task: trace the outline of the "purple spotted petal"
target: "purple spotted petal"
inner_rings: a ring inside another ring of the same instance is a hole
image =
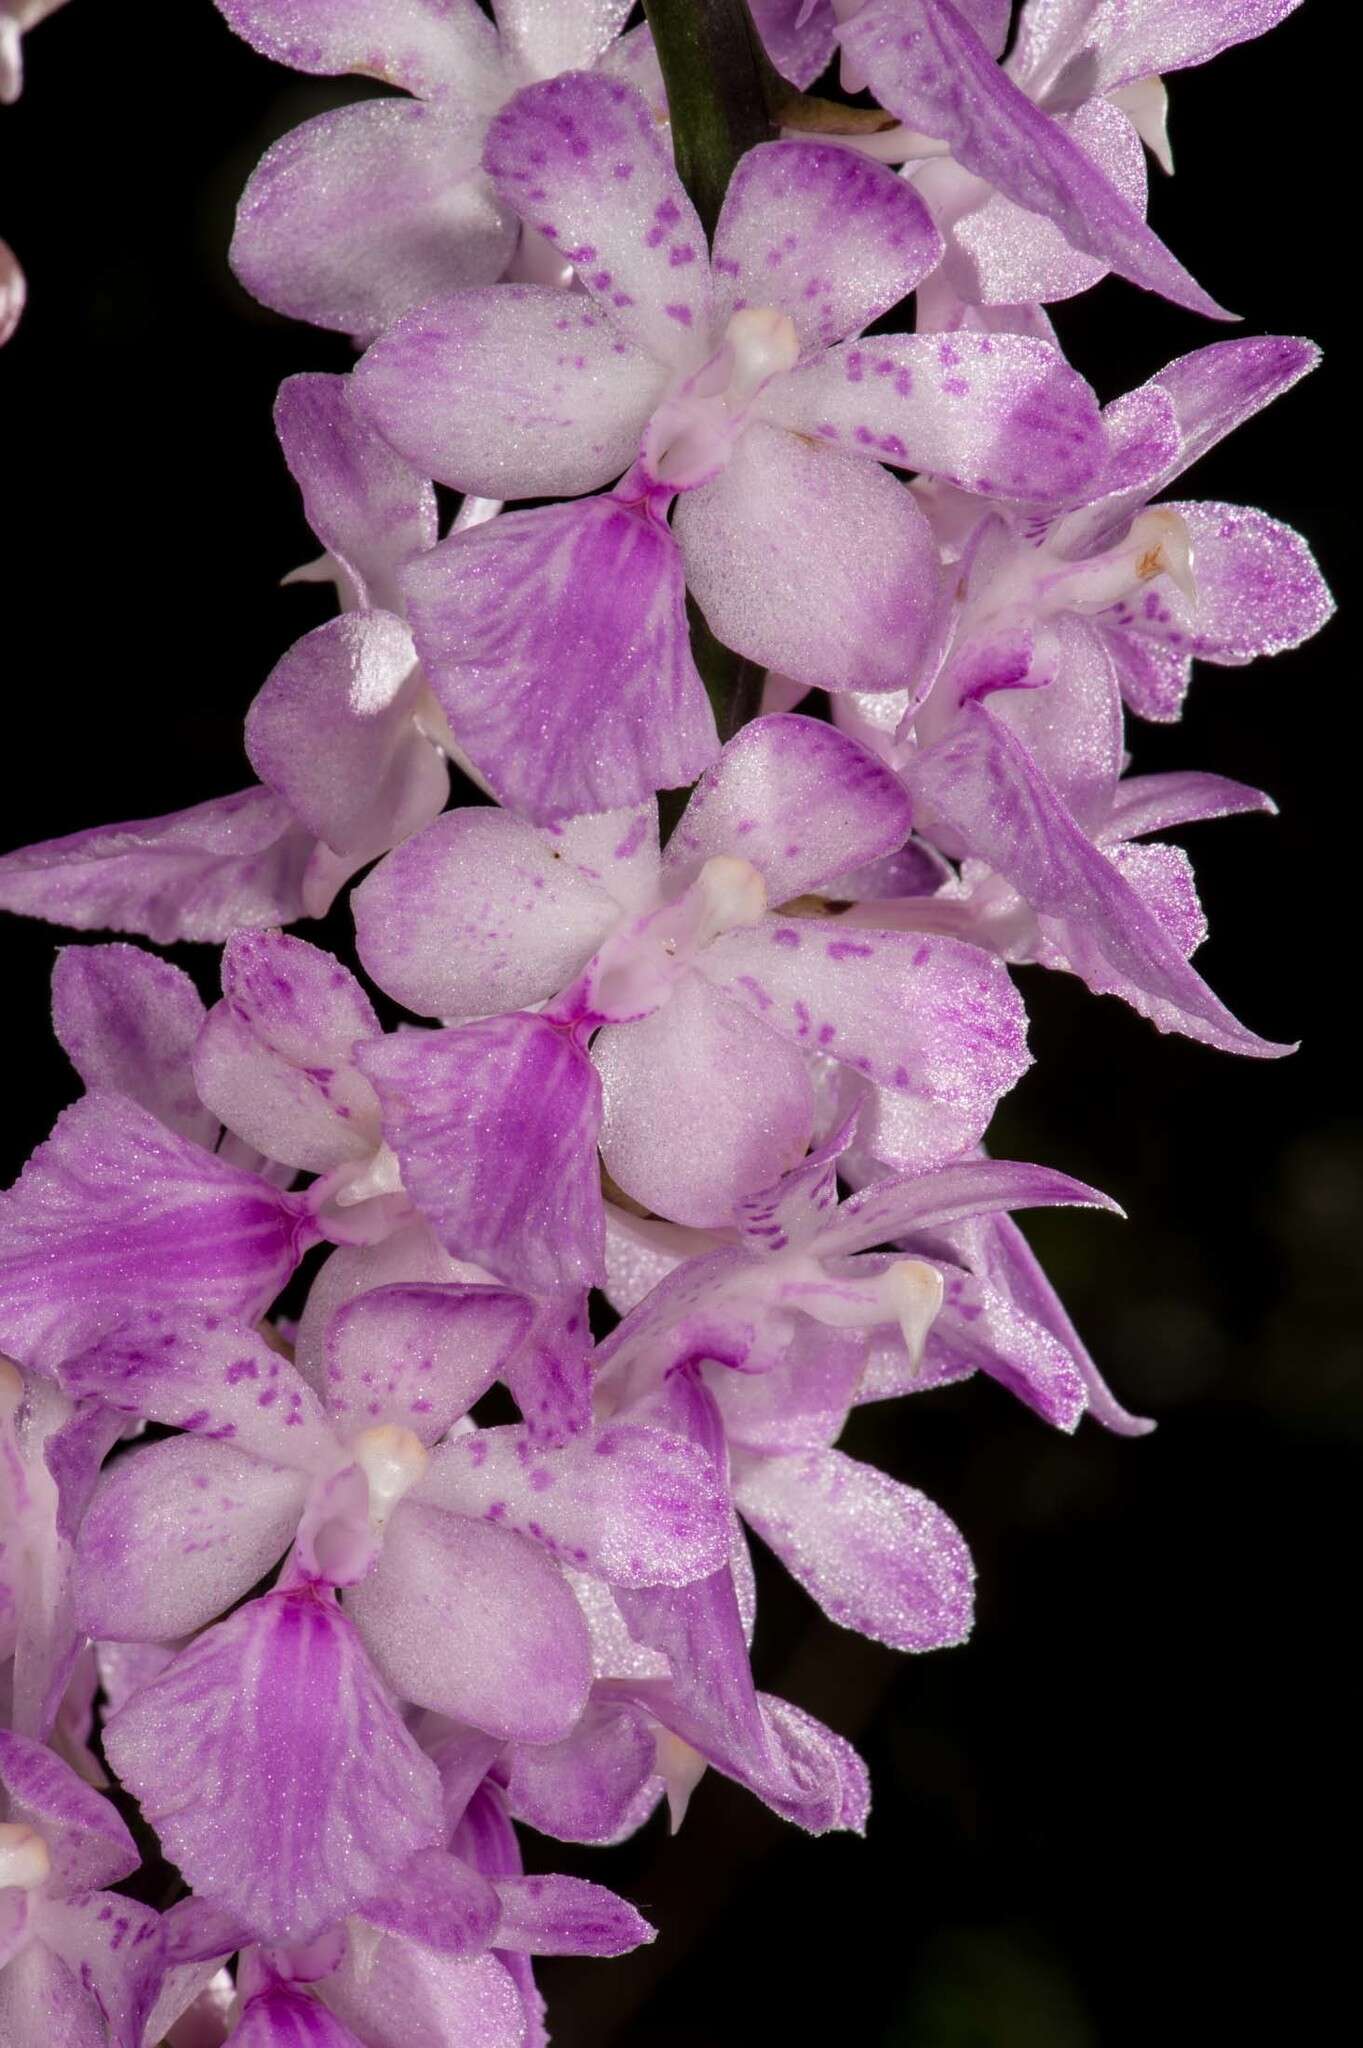
[[[586,1702],[591,1676],[589,1643],[579,1608],[557,1565],[532,1541],[488,1522],[472,1520],[408,1499],[393,1513],[375,1571],[346,1595],[346,1604],[380,1669],[403,1698],[506,1739],[553,1743],[569,1733]]]
[[[1149,620],[1138,605],[1132,629],[1188,648],[1198,658],[1233,666],[1298,645],[1321,629],[1335,611],[1334,602],[1306,541],[1290,527],[1253,508],[1201,501],[1168,503],[1166,508],[1182,517],[1191,535],[1197,602],[1191,607],[1180,592],[1165,590],[1158,597],[1159,612]]]
[[[98,827],[32,845],[0,857],[0,908],[85,930],[106,929],[143,935],[165,945],[184,938],[219,943],[237,928],[291,922],[303,913],[303,878],[313,842],[278,796],[261,786],[155,819]]]
[[[466,492],[497,499],[575,495],[607,485],[629,467],[648,417],[663,387],[665,372],[648,355],[625,340],[587,300],[547,286],[504,284],[435,298],[402,319],[371,347],[353,374],[356,402],[394,447],[424,473]]]
[[[769,920],[754,931],[733,932],[713,942],[697,963],[708,982],[796,1045],[840,1060],[879,1086],[917,1105],[945,1104],[968,1126],[962,1145],[980,1136],[998,1100],[1020,1077],[1028,1065],[1023,1006],[1004,969],[975,948],[954,940],[862,928],[842,930],[822,919]]]
[[[624,906],[571,857],[572,848],[562,832],[540,831],[504,810],[481,806],[452,810],[386,858],[352,895],[358,953],[367,972],[380,987],[417,1014],[452,1020],[539,1003],[570,984],[623,915]],[[623,848],[632,836],[656,846],[656,824],[638,812],[619,812],[617,845]]]
[[[300,490],[308,522],[320,542],[350,580],[357,605],[395,611],[401,608],[395,570],[407,556],[433,546],[438,534],[434,487],[397,455],[367,423],[354,404],[350,377],[305,373],[284,380],[274,406],[274,422],[285,460]]]
[[[59,1897],[107,1887],[132,1874],[140,1860],[138,1849],[116,1809],[45,1746],[7,1729],[0,1729],[0,1784],[8,1798],[6,1820],[25,1824],[43,1836],[51,1859],[51,1875],[46,1884],[51,1895]]]
[[[552,1874],[498,1879],[495,1889],[502,1908],[495,1939],[499,1948],[539,1955],[621,1955],[656,1939],[656,1931],[629,1903],[604,1887],[582,1879]]]
[[[526,88],[504,108],[489,128],[483,162],[500,197],[576,267],[578,278],[612,324],[660,363],[689,368],[707,352],[713,317],[705,234],[664,147],[652,112],[641,93],[613,79],[577,72]]]
[[[814,1101],[805,1063],[795,1050],[692,973],[679,983],[664,1009],[642,1021],[603,1029],[592,1048],[602,1087],[601,1155],[616,1184],[641,1205],[673,1220],[705,1227],[728,1223],[735,1200],[768,1184],[802,1157],[813,1127]]]
[[[232,29],[263,54],[298,71],[328,75],[355,72],[374,76],[418,94],[436,94],[443,86],[465,84],[491,68],[495,60],[495,34],[473,0],[308,0],[301,8],[297,0],[215,0]]]
[[[41,1943],[76,1976],[101,2019],[95,2039],[109,2048],[142,2048],[144,2025],[151,2010],[163,1971],[159,1953],[160,1915],[142,1903],[109,1891],[95,1891],[67,1900],[45,1899],[41,1912]],[[57,2023],[58,2031],[47,2038],[79,2047],[82,2037],[62,2030],[56,2014],[43,2013]]]
[[[62,1382],[73,1397],[95,1398],[121,1412],[201,1435],[292,1470],[310,1471],[330,1456],[333,1435],[315,1394],[287,1360],[254,1331],[226,1322],[217,1315],[198,1316],[185,1312],[109,1336],[62,1367]]]
[[[891,336],[846,344],[774,384],[760,403],[764,417],[840,449],[941,476],[969,491],[1015,500],[1056,501],[1079,495],[1097,476],[1104,448],[1098,405],[1088,385],[1046,343],[1016,335],[948,335]]]
[[[909,126],[945,141],[959,164],[996,186],[1019,204],[1056,222],[1075,246],[1095,256],[1132,281],[1210,318],[1228,316],[1195,282],[1079,146],[1005,75],[950,0],[873,0],[838,30],[841,46],[881,102]]]
[[[786,1456],[743,1459],[735,1473],[735,1498],[741,1513],[834,1622],[897,1648],[919,1651],[961,1642],[969,1634],[973,1613],[973,1570],[963,1538],[948,1517],[922,1494],[832,1449],[821,1449]]]
[[[512,1816],[561,1841],[609,1842],[617,1838],[655,1769],[655,1740],[641,1716],[629,1706],[592,1701],[570,1735],[553,1745],[517,1745],[510,1753],[506,1793]]]
[[[670,532],[645,504],[611,496],[506,516],[455,536],[409,566],[404,579],[417,649],[456,740],[502,801],[539,823],[639,803],[658,789],[694,781],[717,749],[713,715],[690,651],[681,562]]]
[[[326,1407],[343,1438],[383,1423],[412,1430],[425,1444],[435,1443],[504,1370],[509,1355],[530,1332],[535,1306],[526,1298],[498,1288],[400,1284],[376,1288],[341,1307],[332,1318],[326,1337]]]
[[[314,1234],[289,1196],[169,1132],[147,1111],[122,1096],[91,1092],[60,1117],[50,1137],[31,1157],[15,1187],[0,1198],[0,1349],[47,1373],[131,1319],[190,1311],[250,1322],[264,1313]]]
[[[258,163],[241,196],[230,253],[232,268],[249,293],[273,310],[368,342],[409,311],[442,291],[487,286],[501,275],[516,246],[517,223],[477,168],[481,122],[457,115],[450,102],[438,109],[385,97],[319,115],[277,140]]]
[[[87,1088],[117,1092],[144,1106],[176,1133],[211,1150],[218,1136],[218,1119],[200,1102],[189,1062],[206,1011],[190,977],[166,961],[130,944],[62,947],[54,965],[52,987],[54,1033]]]
[[[106,1754],[196,1892],[233,1912],[263,1940],[305,1942],[382,1889],[413,1852],[439,1844],[440,1808],[437,1772],[408,1734],[367,1660],[352,1626],[332,1601],[304,1588],[254,1601],[199,1637],[161,1676],[134,1696],[105,1726]]]
[[[729,1544],[729,1508],[707,1457],[676,1434],[613,1423],[561,1448],[539,1446],[526,1428],[492,1428],[453,1438],[436,1453],[413,1498],[463,1514],[478,1516],[530,1536],[574,1568],[589,1570],[616,1585],[678,1585],[706,1576],[726,1561]]]
[[[1029,8],[1020,22],[1016,64],[1020,77],[1038,94],[1069,66],[1085,79],[1088,90],[1107,94],[1130,82],[1203,63],[1226,49],[1265,33],[1293,11],[1301,0],[1145,0],[1145,4],[1115,8],[1095,4],[1095,0],[1067,0],[1046,9]]]
[[[80,1532],[75,1580],[76,1616],[91,1637],[123,1643],[172,1642],[194,1633],[252,1590],[287,1550],[295,1535],[308,1493],[304,1475],[273,1466],[228,1444],[181,1435],[130,1450],[111,1462],[95,1491]]]
[[[916,757],[908,774],[912,786],[967,842],[977,856],[1009,879],[1036,912],[1078,928],[1099,956],[1095,977],[1124,992],[1131,985],[1150,999],[1157,1028],[1178,1030],[1224,1049],[1273,1058],[1290,1049],[1258,1037],[1236,1021],[1187,962],[1185,951],[1108,857],[1080,829],[1014,736],[981,706],[967,706],[953,735]],[[1076,971],[1091,979],[1076,959]]]
[[[773,307],[791,317],[804,352],[819,351],[858,331],[899,302],[940,259],[943,243],[926,207],[913,188],[886,167],[845,148],[811,141],[789,140],[759,145],[741,159],[730,181],[716,229],[713,259],[718,321],[745,306]]]
[[[0,2028],[4,2029],[3,2038],[15,2048],[50,2048],[55,2037],[69,2048],[109,2048],[109,2034],[92,1994],[81,1985],[79,1976],[41,1940],[29,1940],[0,1971]],[[9,1891],[4,1896],[5,1903],[25,1896]],[[35,1909],[29,1906],[24,1918],[31,1917]],[[23,1942],[23,1931],[11,1938]]]
[[[666,874],[679,881],[714,856],[735,856],[752,862],[761,873],[772,905],[790,900],[899,848],[908,835],[912,810],[896,777],[868,750],[822,721],[793,714],[779,714],[754,720],[736,734],[698,784],[667,847],[664,862]]]
[[[490,1885],[466,1863],[440,1849],[427,1849],[414,1856],[397,1876],[389,1879],[382,1892],[361,1907],[361,1918],[389,1932],[410,1936],[447,1955],[472,1955],[487,1947],[499,1917],[499,1898]]]
[[[741,435],[727,468],[713,482],[681,496],[673,528],[682,551],[688,586],[718,639],[750,659],[812,688],[890,690],[910,683],[933,642],[937,618],[938,555],[929,528],[911,495],[887,473],[842,452],[757,421]]]
[[[600,1087],[590,1062],[564,1033],[537,1017],[514,1014],[435,1033],[406,1032],[360,1049],[359,1061],[380,1095],[385,1136],[402,1163],[404,1186],[447,1250],[515,1284],[548,1294],[595,1284],[603,1270],[604,1225],[595,1148],[601,1113]]]
[[[409,628],[390,612],[346,612],[302,637],[277,663],[250,708],[246,723],[246,749],[253,768],[307,828],[336,853],[358,863],[388,849],[440,813],[448,796],[449,780],[444,760],[414,722],[424,691]]]
[[[317,1173],[369,1157],[378,1141],[379,1111],[372,1087],[353,1065],[355,1046],[380,1039],[379,1022],[357,981],[334,957],[295,937],[278,932],[240,933],[228,942],[222,961],[223,998],[209,1013],[194,1054],[193,1071],[201,1097],[236,1135],[264,1154]]]

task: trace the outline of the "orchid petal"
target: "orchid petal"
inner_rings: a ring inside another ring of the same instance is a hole
[[[910,493],[888,474],[843,452],[756,421],[740,436],[728,465],[714,481],[681,496],[673,528],[684,559],[688,584],[716,638],[761,666],[779,671],[812,688],[888,690],[912,681],[932,642],[936,623],[938,559],[930,529]]]
[[[773,384],[759,402],[762,417],[842,450],[945,477],[962,489],[1008,500],[1055,501],[1074,497],[1094,480],[1103,454],[1103,435],[1097,402],[1087,385],[1048,344],[1021,336],[957,333],[950,335],[885,336],[847,343]]]
[[[559,834],[537,830],[503,810],[479,806],[451,811],[386,858],[352,895],[357,946],[364,968],[378,985],[413,1012],[450,1021],[519,1008],[544,1000],[572,981],[621,917],[621,906],[566,853]],[[613,813],[622,845],[635,828],[639,813]]]
[[[161,818],[93,828],[22,848],[0,858],[0,907],[82,930],[106,929],[143,935],[165,945],[180,939],[220,942],[238,928],[289,922],[303,914],[302,880],[312,843],[281,798],[259,785]]]
[[[465,84],[470,71],[491,70],[495,62],[495,39],[492,28],[473,0],[363,0],[310,0],[301,10],[296,0],[215,0],[232,29],[259,52],[298,71],[327,75],[350,73],[372,75],[417,94],[433,94],[445,86]]]
[[[499,195],[575,266],[579,280],[614,327],[661,364],[690,368],[706,351],[713,319],[705,233],[660,138],[652,111],[640,92],[613,79],[577,71],[527,88],[504,107],[489,128],[483,162]]]
[[[72,1899],[44,1899],[41,1941],[76,1974],[105,2023],[100,2036],[112,2048],[142,2048],[144,2026],[152,2008],[163,1970],[159,1953],[160,1915],[139,1901],[109,1891],[94,1891]],[[71,2037],[61,2032],[49,2038],[66,2043]]]
[[[400,611],[396,570],[408,556],[433,546],[438,533],[434,487],[400,458],[366,422],[355,405],[350,377],[305,373],[284,379],[274,406],[274,422],[287,465],[301,493],[308,522],[320,542],[350,578],[360,606]]]
[[[320,115],[279,138],[258,163],[241,196],[230,253],[232,269],[251,295],[277,312],[351,335],[361,346],[438,293],[487,286],[500,276],[516,245],[515,217],[498,201],[477,166],[481,123],[458,117],[448,100],[440,110],[385,97]]]
[[[689,647],[682,565],[672,534],[646,505],[611,496],[508,515],[457,535],[409,565],[404,580],[417,648],[456,740],[500,799],[538,823],[640,803],[659,789],[692,782],[716,752],[714,718]]]
[[[352,2026],[367,2048],[526,2048],[524,2007],[513,1977],[493,1954],[465,1960],[446,1956],[418,1942],[388,1936],[381,1941],[368,1970],[359,1967],[353,1953],[323,1988],[328,2005]]]
[[[1121,1214],[1116,1204],[1100,1192],[1075,1179],[1051,1169],[992,1159],[975,1159],[949,1165],[930,1174],[896,1176],[862,1188],[841,1204],[819,1231],[817,1241],[819,1256],[858,1252],[917,1233],[937,1233],[960,1221],[1019,1208],[1066,1205],[1094,1207]]]
[[[363,1905],[360,1915],[369,1923],[391,1933],[411,1937],[436,1950],[454,1956],[473,1955],[488,1947],[499,1916],[499,1897],[493,1889],[469,1864],[439,1848],[419,1851],[396,1876],[388,1880],[383,1891]]]
[[[476,1516],[534,1538],[568,1565],[595,1573],[616,1585],[686,1584],[719,1568],[729,1552],[728,1505],[707,1458],[694,1445],[671,1433],[615,1422],[597,1430],[590,1437],[559,1448],[539,1447],[525,1427],[497,1427],[450,1439],[435,1455],[413,1498],[460,1514]]]
[[[0,1198],[0,1350],[47,1373],[131,1319],[191,1311],[251,1322],[262,1314],[292,1271],[310,1235],[289,1197],[166,1130],[148,1111],[124,1097],[95,1091],[63,1113],[48,1140],[32,1155],[15,1187]]]
[[[358,406],[399,452],[425,473],[468,493],[502,500],[549,495],[567,497],[601,488],[628,468],[664,381],[664,372],[649,356],[620,338],[608,320],[580,297],[546,286],[503,284],[434,298],[393,325],[369,350],[353,374]]]
[[[693,792],[665,851],[664,870],[670,880],[689,879],[711,857],[738,856],[752,863],[761,873],[769,902],[776,905],[820,887],[851,869],[896,851],[908,834],[912,810],[896,777],[866,749],[822,721],[794,714],[775,714],[749,722],[729,742]]]
[[[7,1819],[27,1825],[43,1837],[51,1861],[50,1894],[57,1897],[109,1887],[136,1870],[141,1859],[136,1844],[115,1808],[45,1746],[7,1729],[0,1729],[0,1786],[8,1796]]]
[[[303,637],[277,663],[251,706],[246,723],[246,751],[258,775],[331,850],[359,862],[382,852],[440,813],[448,796],[449,774],[442,757],[413,720],[423,688],[410,631],[392,613],[357,611],[330,620]]]
[[[774,308],[792,319],[803,351],[821,350],[860,330],[902,300],[941,258],[943,244],[927,208],[912,187],[886,167],[843,147],[814,141],[788,140],[757,145],[740,159],[727,190],[715,232],[713,259],[719,322],[742,307]]]
[[[304,1589],[254,1601],[200,1636],[162,1675],[127,1702],[105,1727],[105,1751],[194,1890],[234,1913],[262,1939],[304,1943],[378,1892],[416,1850],[437,1846],[440,1826],[439,1785],[434,1767],[415,1745],[365,1657],[353,1627],[331,1600]],[[259,1801],[261,1783],[271,1787],[269,1802]]]
[[[278,932],[238,933],[227,943],[222,960],[223,999],[209,1014],[193,1058],[194,1076],[202,1099],[239,1137],[265,1154],[317,1172],[369,1157],[378,1141],[379,1109],[373,1089],[352,1063],[356,1045],[379,1040],[381,1026],[355,977],[331,955],[298,938]]]
[[[135,1448],[116,1459],[104,1473],[85,1518],[78,1545],[75,1590],[77,1619],[90,1636],[122,1642],[171,1642],[204,1627],[258,1584],[293,1542],[307,1496],[307,1480],[299,1473],[277,1468],[228,1445],[184,1436]]]
[[[919,1651],[961,1642],[968,1635],[973,1615],[973,1568],[963,1538],[949,1518],[924,1495],[830,1448],[784,1456],[743,1459],[735,1474],[735,1499],[743,1515],[834,1622],[901,1649]]]
[[[590,1062],[564,1033],[542,1019],[518,1013],[436,1033],[405,1033],[360,1048],[358,1061],[380,1094],[385,1137],[402,1163],[404,1185],[446,1249],[514,1284],[545,1293],[594,1285],[602,1270],[604,1229],[595,1148],[601,1113],[601,1089]]]
[[[375,1571],[346,1595],[346,1605],[378,1666],[402,1697],[508,1740],[557,1742],[572,1728],[586,1701],[591,1675],[587,1633],[572,1593],[557,1567],[535,1544],[511,1531],[407,1500],[393,1513]]]
[[[512,1816],[561,1841],[607,1843],[616,1840],[655,1769],[655,1741],[641,1714],[627,1706],[591,1700],[573,1731],[554,1745],[518,1745],[510,1752],[506,1794]]]
[[[655,1940],[657,1931],[627,1902],[603,1886],[561,1874],[497,1879],[495,1888],[502,1910],[496,1933],[497,1947],[539,1955],[618,1956]]]
[[[607,1168],[619,1187],[647,1208],[678,1222],[710,1227],[728,1222],[735,1200],[766,1185],[797,1161],[806,1148],[813,1121],[813,1096],[800,1056],[693,973],[682,979],[663,1010],[641,1021],[601,1031],[592,1050],[602,1087],[601,1152]]]
[[[234,2048],[365,2048],[360,2038],[310,1995],[278,1983],[246,2003],[230,2037]]]
[[[294,1357],[297,1370],[320,1394],[326,1391],[326,1338],[329,1325],[337,1310],[370,1290],[406,1283],[477,1283],[489,1277],[480,1268],[454,1260],[436,1241],[424,1219],[415,1216],[374,1244],[341,1247],[331,1253],[315,1275],[295,1336]]]
[[[750,0],[750,12],[767,53],[781,75],[802,90],[807,89],[827,66],[836,48],[835,33],[836,17],[830,0]]]
[[[425,1444],[434,1444],[505,1370],[508,1356],[529,1333],[535,1308],[525,1297],[492,1287],[392,1285],[374,1289],[343,1305],[332,1318],[326,1336],[326,1406],[342,1435],[387,1424],[410,1430]]]
[[[1214,502],[1171,502],[1161,507],[1183,519],[1192,541],[1197,602],[1190,606],[1181,592],[1164,587],[1158,595],[1160,610],[1150,622],[1139,608],[1132,628],[1139,633],[1148,630],[1178,646],[1186,644],[1195,656],[1222,665],[1239,666],[1257,657],[1297,646],[1320,630],[1336,609],[1306,541],[1292,528],[1255,509]]]
[[[190,1067],[190,1057],[206,1011],[190,977],[168,962],[132,945],[110,944],[60,949],[51,981],[55,1034],[87,1088],[109,1090],[127,1096],[155,1114],[170,1130],[211,1150],[218,1136],[218,1121],[199,1099]]]
[[[959,165],[998,187],[1018,203],[1056,222],[1075,246],[1092,254],[1132,281],[1209,317],[1229,317],[1195,282],[1078,145],[1012,82],[949,0],[873,0],[838,30],[842,48],[883,104],[909,126],[946,142]]]

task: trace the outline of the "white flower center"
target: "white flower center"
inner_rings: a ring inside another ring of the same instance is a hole
[[[692,885],[675,901],[645,915],[608,939],[587,971],[588,1002],[593,1013],[604,1021],[623,1022],[653,1013],[666,1001],[677,981],[690,970],[698,953],[726,931],[759,923],[767,908],[767,890],[762,874],[750,861],[729,856],[715,856],[706,861]]]
[[[661,482],[680,490],[697,487],[724,468],[756,398],[772,379],[793,369],[799,357],[799,340],[791,318],[773,308],[744,308],[730,316],[720,346],[698,370],[683,379],[664,397],[646,430],[642,452],[648,469]]]
[[[381,1530],[392,1511],[404,1496],[422,1477],[429,1461],[429,1453],[413,1431],[398,1425],[386,1424],[369,1428],[359,1433],[350,1446],[353,1457],[364,1473],[369,1489],[369,1520],[375,1530]]]
[[[26,1892],[36,1890],[45,1883],[51,1872],[51,1859],[47,1844],[41,1835],[24,1823],[0,1823],[0,1889],[15,1888]]]

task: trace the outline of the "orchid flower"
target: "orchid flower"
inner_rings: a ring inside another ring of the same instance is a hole
[[[937,569],[917,508],[880,463],[945,474],[968,489],[1055,503],[1083,490],[1099,460],[1097,413],[1089,390],[1046,344],[1011,335],[954,341],[855,336],[907,294],[936,260],[941,245],[921,201],[888,171],[839,148],[797,141],[760,145],[738,163],[706,263],[705,235],[639,94],[602,78],[576,73],[521,92],[492,124],[485,161],[505,200],[576,263],[586,299],[523,285],[454,293],[408,315],[369,351],[356,374],[359,405],[410,462],[455,488],[493,498],[590,493],[627,471],[610,496],[506,517],[450,540],[409,565],[403,580],[417,646],[455,737],[500,796],[538,822],[633,803],[655,788],[692,780],[715,751],[714,725],[687,644],[682,591],[689,588],[716,635],[743,655],[830,688],[898,686],[934,632]],[[529,781],[518,737],[528,719],[545,736]],[[821,535],[822,575],[813,591],[803,569],[813,533]],[[553,669],[552,696],[536,680]]]
[[[619,39],[631,0],[497,1],[495,24],[470,0],[385,0],[378,6],[354,0],[315,0],[301,10],[290,0],[216,0],[230,27],[262,53],[303,72],[327,75],[350,73],[379,78],[411,97],[370,100],[313,118],[274,143],[254,172],[241,199],[231,257],[240,280],[259,300],[278,311],[369,341],[407,310],[442,290],[491,283],[510,269],[543,283],[562,284],[572,275],[558,252],[525,231],[479,167],[488,122],[521,85],[592,65],[644,83],[661,118],[666,118],[646,32]]]

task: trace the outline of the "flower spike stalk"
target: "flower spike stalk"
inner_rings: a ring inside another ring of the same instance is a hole
[[[993,1111],[1031,1062],[1013,965],[1038,962],[1227,1053],[1285,1054],[1226,1009],[1192,962],[1206,928],[1186,855],[1159,834],[1272,802],[1210,771],[1142,772],[1139,722],[1176,720],[1197,663],[1235,667],[1316,633],[1332,606],[1305,540],[1266,511],[1170,494],[1205,452],[1316,366],[1310,342],[1223,332],[1105,405],[1064,357],[1047,309],[1113,273],[1215,320],[1222,310],[1143,220],[1147,149],[1167,168],[1165,77],[1273,26],[1293,4],[1074,7],[953,0],[649,0],[641,27],[618,0],[216,0],[229,26],[273,62],[392,88],[311,120],[271,147],[242,194],[230,262],[265,305],[355,341],[353,370],[286,379],[274,425],[321,554],[293,577],[334,586],[336,614],[283,651],[246,712],[244,787],[193,806],[0,855],[0,907],[88,935],[57,953],[51,1009],[75,1095],[0,1204],[0,2037],[18,2047],[133,2048],[538,2048],[549,2039],[535,1956],[623,1954],[655,1934],[631,1903],[594,1880],[524,1873],[517,1829],[606,1847],[687,1801],[713,1768],[810,1833],[864,1829],[871,1784],[847,1740],[755,1682],[754,1531],[833,1624],[915,1654],[963,1642],[974,1616],[968,1538],[932,1500],[838,1447],[858,1406],[991,1380],[1053,1429],[1145,1434],[1090,1357],[1014,1220],[1026,1208],[1116,1206],[1054,1168],[990,1156]],[[156,1912],[120,1891],[153,1838],[179,1880]],[[0,0],[4,92],[18,91],[20,34],[52,8]],[[305,935],[343,897],[354,922],[353,964]],[[220,947],[213,1002],[160,947]],[[307,1259],[300,1313],[279,1305]],[[0,264],[12,324],[23,281]],[[435,485],[461,497],[442,533]]]

